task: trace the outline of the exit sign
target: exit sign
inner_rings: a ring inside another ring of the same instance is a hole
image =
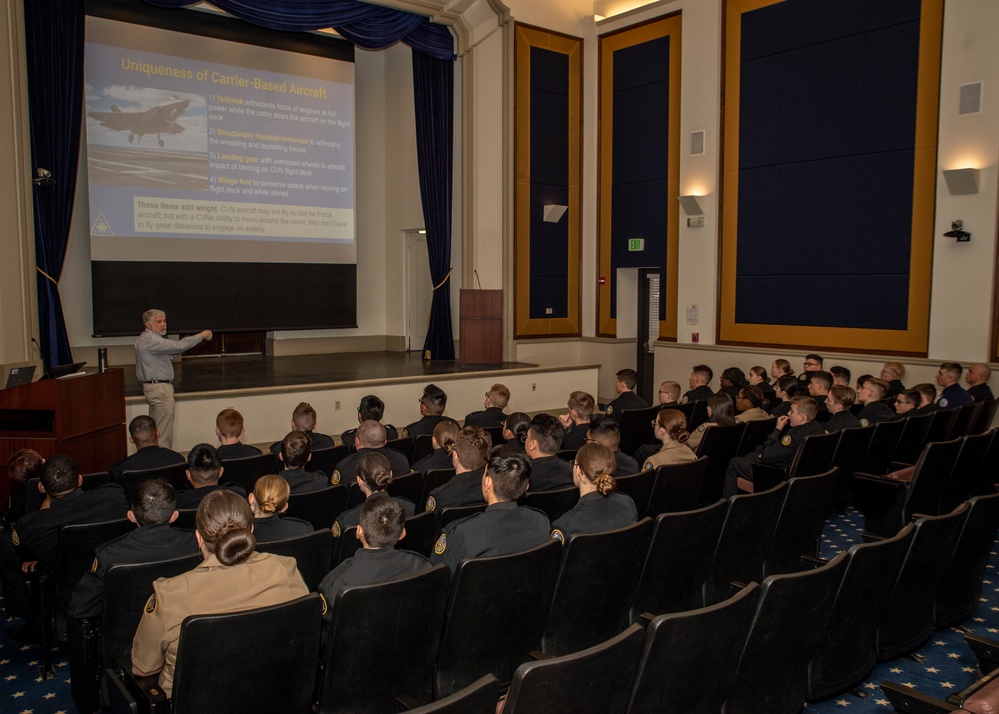
[[[628,250],[631,252],[635,252],[644,251],[644,239],[640,238],[634,238],[628,240]]]

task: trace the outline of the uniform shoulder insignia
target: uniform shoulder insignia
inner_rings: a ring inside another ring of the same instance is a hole
[[[606,413],[609,414],[613,413],[614,409],[612,405],[608,405],[607,410],[606,408]]]
[[[157,606],[157,602],[155,593],[153,593],[147,601],[145,608],[145,614],[153,614],[155,611]]]
[[[326,600],[322,593],[318,593],[321,599],[322,607],[321,615],[325,616],[328,610],[328,605]]]
[[[652,470],[653,466],[651,461],[646,461],[642,467],[642,471]]]
[[[870,421],[866,418],[860,418],[860,423],[862,427],[866,427],[870,425]]]
[[[441,555],[445,552],[447,544],[446,538],[446,534],[442,533],[435,545],[434,550],[435,554]]]
[[[338,470],[334,470],[331,477],[331,485],[338,485],[341,480],[341,476]]]
[[[403,428],[401,431],[400,436],[405,437],[409,437],[408,428]]]
[[[434,511],[436,507],[436,502],[435,497],[431,496],[427,498],[427,501],[424,509],[428,512]]]
[[[781,442],[782,446],[789,446],[792,442],[792,438],[790,434],[787,434],[782,437]]]
[[[12,529],[11,534],[12,543],[16,546],[20,545],[20,540],[18,535],[16,529]]]
[[[698,427],[697,431],[703,433],[706,429],[706,425],[703,424]]]
[[[684,404],[688,403],[688,398],[685,394],[680,400],[680,403]]]
[[[341,535],[341,527],[338,520],[334,522],[334,523],[331,529],[332,536],[335,538],[339,538]]]
[[[564,534],[558,529],[554,529],[551,533],[551,537],[559,541],[564,544],[565,540]]]
[[[948,400],[945,398],[941,398],[938,403],[938,405],[942,408],[946,408],[948,404]]]
[[[95,557],[91,569],[91,573],[96,573],[98,569],[98,561],[97,557]]]

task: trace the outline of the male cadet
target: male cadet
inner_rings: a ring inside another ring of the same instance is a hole
[[[312,451],[316,451],[333,447],[335,445],[331,436],[314,431],[318,424],[316,411],[308,402],[300,402],[293,412],[291,423],[291,431],[303,432],[309,437]],[[281,449],[282,441],[277,441],[270,446],[271,453],[278,455]]]
[[[292,431],[280,443],[279,460],[283,463],[284,469],[280,474],[289,484],[292,494],[316,491],[329,486],[330,481],[324,472],[309,472],[304,468],[311,458],[311,440],[306,432]]]
[[[708,386],[713,377],[713,370],[707,365],[704,364],[694,365],[689,381],[690,390],[684,394],[680,401],[684,404],[699,401],[704,401],[711,397],[714,393],[712,389]]]
[[[223,460],[232,460],[261,455],[261,451],[254,446],[241,443],[240,439],[245,432],[244,419],[240,412],[232,408],[226,408],[217,415],[215,432],[220,444],[218,451]]]
[[[936,402],[937,394],[936,388],[932,384],[926,383],[921,383],[914,386],[912,389],[918,392],[920,396],[920,403],[915,411],[919,415],[933,412],[940,408]]]
[[[476,426],[485,428],[496,427],[501,429],[508,415],[503,411],[510,401],[510,391],[505,385],[496,383],[485,393],[484,406],[483,410],[470,413],[465,418],[464,422],[465,426]]]
[[[242,487],[235,483],[219,484],[220,478],[224,470],[219,451],[209,444],[202,443],[193,447],[188,454],[188,467],[186,474],[192,488],[180,491],[176,496],[176,506],[180,509],[196,509],[204,498],[211,492],[219,490],[230,490],[244,499],[248,496]]]
[[[798,375],[799,383],[802,392],[806,392],[811,377],[811,373],[823,370],[823,357],[815,353],[806,354],[803,366],[803,372]]]
[[[833,378],[830,372],[820,371],[810,372],[810,378],[807,386],[809,395],[815,400],[817,405],[820,410],[828,409],[826,399],[830,389],[833,385]]]
[[[540,413],[533,418],[525,440],[525,453],[531,460],[531,492],[540,492],[573,485],[572,468],[569,463],[559,458],[557,454],[561,447],[564,431],[558,419],[548,414]]]
[[[635,391],[638,381],[638,376],[635,370],[626,368],[616,372],[615,389],[619,396],[608,405],[605,414],[619,423],[623,411],[627,410],[648,408],[648,404]]]
[[[0,534],[0,576],[6,609],[10,617],[28,617],[31,609],[31,600],[24,574],[34,571],[37,565],[50,570],[55,566],[57,540],[60,529],[67,524],[94,523],[123,518],[128,510],[128,503],[121,487],[116,484],[108,484],[85,492],[81,489],[82,479],[73,458],[62,454],[50,457],[45,463],[40,479],[40,489],[47,495],[42,508],[21,517],[9,532]],[[30,635],[30,625],[13,625],[8,630],[8,636],[15,641],[22,641]]]
[[[838,365],[834,365],[829,371],[832,377],[833,382],[833,386],[842,386],[851,387],[852,371],[846,367]]]
[[[635,458],[620,451],[621,434],[618,424],[609,418],[598,418],[590,423],[585,442],[595,442],[604,445],[613,453],[616,463],[616,474],[622,476],[639,473],[640,466]]]
[[[109,477],[112,482],[116,482],[123,473],[163,467],[184,463],[185,459],[181,454],[159,445],[160,434],[154,421],[150,416],[141,415],[132,419],[128,426],[129,440],[137,449],[135,453],[118,462],[109,468]]]
[[[198,553],[199,549],[192,532],[170,527],[178,516],[174,488],[162,478],[143,481],[135,491],[127,518],[138,527],[131,532],[107,542],[96,549],[96,556],[90,572],[86,573],[73,590],[69,602],[68,615],[77,619],[100,616],[105,575],[113,565],[157,562]]]
[[[527,506],[518,506],[517,501],[527,490],[532,471],[531,463],[523,453],[507,444],[490,449],[481,485],[482,495],[488,506],[484,512],[449,523],[435,545],[431,563],[446,563],[454,575],[459,563],[464,559],[502,555],[523,551],[545,543],[550,539],[550,522],[543,512]]]
[[[852,387],[840,385],[834,385],[831,389],[827,399],[827,405],[831,416],[823,425],[826,432],[831,433],[850,428],[860,428],[862,425],[859,419],[853,414],[851,409],[857,399],[857,393]]]
[[[167,324],[165,312],[157,309],[145,311],[142,317],[145,329],[135,342],[136,360],[136,377],[143,387],[143,395],[149,407],[149,415],[161,428],[163,446],[169,449],[172,445],[175,405],[173,382],[174,374],[172,356],[182,354],[203,341],[212,339],[212,331],[206,330],[179,340],[167,339]]]
[[[922,396],[918,390],[914,388],[905,390],[895,397],[894,408],[896,413],[901,417],[919,416],[919,408],[922,400]]]
[[[382,454],[389,462],[393,476],[399,476],[409,473],[411,469],[408,461],[404,454],[394,449],[386,447],[387,440],[385,426],[376,420],[367,420],[360,423],[356,431],[354,439],[355,452],[348,455],[337,464],[330,480],[334,485],[342,483],[348,488],[356,488],[357,472],[357,464],[363,454],[372,451]]]
[[[822,425],[814,421],[818,410],[814,399],[806,396],[797,396],[792,399],[789,414],[778,417],[775,430],[768,437],[765,442],[752,453],[744,457],[733,457],[729,463],[725,478],[723,496],[727,498],[738,493],[738,478],[753,481],[752,464],[757,463],[772,465],[785,469],[790,466],[804,439],[809,436],[825,434]]]
[[[861,388],[857,393],[858,399],[864,406],[857,416],[860,421],[861,426],[865,427],[877,423],[896,420],[898,416],[893,408],[879,400],[884,399],[888,389],[888,385],[885,381],[878,378],[871,377],[865,380]]]
[[[941,364],[936,376],[936,382],[943,390],[936,402],[940,409],[953,409],[973,402],[971,395],[960,386],[959,382],[963,369],[959,363],[949,362]]]
[[[469,505],[482,502],[481,482],[487,456],[492,445],[490,435],[479,427],[465,426],[459,432],[455,440],[451,456],[455,474],[454,478],[430,492],[424,509],[429,512],[444,507]]]
[[[560,422],[564,429],[564,434],[561,448],[568,450],[578,450],[586,441],[586,436],[591,420],[595,405],[595,399],[589,394],[582,391],[575,391],[570,394],[567,404],[569,413],[558,416]]]
[[[992,370],[986,365],[981,363],[977,363],[969,367],[965,375],[965,381],[969,386],[968,393],[974,401],[978,402],[989,401],[995,398],[988,385],[988,381]]]
[[[443,415],[447,401],[447,396],[445,392],[434,384],[429,384],[424,388],[423,395],[419,398],[421,419],[407,426],[404,430],[405,435],[415,438],[422,435],[432,435],[435,428],[439,422],[445,419],[455,421]]]
[[[661,383],[658,392],[659,405],[666,405],[678,403],[681,395],[681,388],[678,382],[672,381],[665,381]]]
[[[384,402],[377,395],[365,395],[361,400],[357,409],[357,418],[358,424],[370,420],[381,422],[384,416],[385,406]],[[357,430],[354,428],[341,433],[341,444],[349,447],[353,446]],[[397,429],[388,423],[385,427],[387,441],[399,438]]]

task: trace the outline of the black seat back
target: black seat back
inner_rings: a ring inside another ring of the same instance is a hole
[[[985,402],[974,402],[970,404],[963,405],[956,410],[957,412],[951,431],[949,435],[951,439],[958,438],[973,433],[972,429],[979,423],[980,417],[985,408]]]
[[[56,593],[58,612],[65,613],[70,594],[85,573],[90,570],[95,560],[95,549],[108,541],[130,532],[135,528],[134,524],[125,518],[95,523],[66,525],[59,530],[56,553],[55,572]]]
[[[844,503],[852,497],[853,475],[860,467],[865,457],[874,433],[874,429],[858,427],[840,431],[840,438],[833,461],[833,465],[837,470],[837,482],[831,501],[836,504]]]
[[[127,501],[131,503],[134,494],[140,484],[147,480],[162,478],[168,482],[177,491],[188,489],[192,487],[186,476],[187,463],[180,463],[168,466],[142,470],[128,471],[121,474],[117,481],[124,491]]]
[[[764,569],[766,575],[799,571],[803,569],[802,557],[817,557],[820,539],[836,482],[835,468],[814,476],[798,476],[790,479],[770,550],[767,556]]]
[[[999,480],[999,438],[995,438],[999,430],[993,429],[989,431],[993,436],[978,472],[973,478],[970,487],[971,496],[980,495],[989,495],[996,492],[996,484]]]
[[[542,492],[528,492],[519,500],[520,504],[532,507],[542,511],[547,515],[550,521],[556,520],[575,506],[579,499],[579,489],[575,486],[566,487]]]
[[[316,592],[322,579],[330,571],[331,554],[333,539],[329,528],[290,538],[258,544],[256,550],[263,552],[295,558],[300,575],[311,592]]]
[[[631,497],[636,506],[637,512],[640,516],[646,513],[654,488],[656,477],[656,472],[653,468],[639,473],[617,478],[616,490]]]
[[[686,511],[694,509],[699,505],[708,468],[708,458],[702,455],[697,461],[677,464],[665,465],[658,467],[653,491],[646,514],[639,512],[639,517],[646,515],[654,518],[660,514]]]
[[[328,477],[332,476],[337,464],[349,455],[351,445],[340,445],[312,451],[310,459],[308,463],[308,468],[314,471],[321,471]],[[280,473],[280,469],[274,473]]]
[[[404,498],[415,504],[417,512],[422,511],[426,501],[422,501],[424,476],[421,472],[410,472],[412,473],[401,475],[393,475],[392,481],[387,490],[391,496],[399,498]]]
[[[904,419],[886,422],[881,422],[869,428],[873,428],[874,432],[863,462],[857,470],[867,473],[880,475],[887,473],[890,468],[898,444],[905,426]]]
[[[659,405],[643,409],[629,409],[621,412],[619,423],[621,439],[619,449],[626,454],[633,454],[640,446],[656,441],[653,431],[652,422],[657,416],[660,409]]]
[[[931,413],[914,416],[903,419],[904,427],[892,461],[904,464],[914,464],[925,446],[931,423],[934,417]]]
[[[707,503],[713,502],[721,497],[726,470],[732,457],[738,455],[739,447],[746,429],[746,423],[739,423],[729,426],[713,426],[705,430],[697,454],[708,459],[707,470],[700,496],[701,502]]]
[[[423,481],[423,490],[417,505],[417,512],[424,510],[429,494],[435,489],[446,483],[451,479],[455,477],[455,469],[434,469],[426,472]]]
[[[737,450],[737,456],[743,456],[754,451],[757,447],[763,444],[767,437],[773,432],[776,427],[776,416],[769,419],[752,421],[746,422],[746,428],[743,434],[743,437]]]
[[[944,490],[940,504],[940,512],[946,512],[954,509],[962,502],[974,495],[973,488],[990,449],[993,435],[990,431],[982,434],[971,434],[964,436],[961,440],[961,447],[953,466],[949,481]]]
[[[432,454],[434,450],[433,446],[432,435],[428,434],[424,434],[416,437],[412,442],[410,463],[413,463]]]
[[[992,399],[983,403],[984,407],[979,415],[978,422],[970,427],[969,433],[985,433],[991,429],[996,416],[997,410],[999,410],[999,399]]]
[[[421,512],[406,519],[405,526],[406,535],[399,543],[401,548],[416,552],[426,557],[430,557],[434,544],[440,534],[439,530],[435,530],[437,519],[437,512]]]
[[[542,651],[547,655],[560,656],[592,647],[614,636],[628,625],[631,601],[640,578],[653,526],[651,519],[646,518],[626,528],[601,533],[572,535],[565,542],[552,604],[542,642]]]
[[[338,537],[333,539],[332,558],[329,565],[334,568],[345,560],[352,557],[362,546],[357,537],[357,526],[343,529]]]
[[[828,434],[818,434],[809,436],[805,438],[795,457],[793,465],[789,475],[794,476],[812,476],[828,472],[832,467],[833,461],[841,435],[840,431]]]
[[[270,453],[266,453],[255,456],[223,461],[224,474],[222,480],[235,483],[242,487],[248,494],[252,492],[256,482],[261,476],[280,473],[279,463],[274,455]]]
[[[435,529],[438,534],[443,531],[446,526],[455,521],[483,512],[487,507],[487,503],[483,501],[484,502],[462,506],[452,506],[436,511],[436,518]]]
[[[410,437],[399,437],[399,438],[387,441],[385,447],[396,450],[406,457],[407,460],[411,465],[414,461],[414,440]]]
[[[287,515],[305,520],[311,523],[316,530],[327,530],[331,528],[337,517],[345,509],[347,496],[345,488],[341,485],[327,487],[319,490],[291,495],[288,500]]]
[[[962,446],[960,438],[949,441],[928,443],[916,464],[914,473],[905,492],[904,511],[900,525],[910,522],[914,514],[935,515],[951,511],[957,505],[963,502],[967,494],[963,492],[957,499],[951,480],[951,475]],[[954,505],[945,508],[944,504],[953,502]]]
[[[497,704],[500,694],[500,688],[499,683],[495,676],[487,674],[456,693],[423,706],[408,710],[408,714],[495,714]]]
[[[945,410],[941,409],[932,412],[933,419],[927,434],[927,443],[949,440],[952,430],[957,418],[957,409]]]
[[[934,604],[934,627],[939,628],[958,624],[975,612],[979,605],[985,570],[999,527],[999,492],[984,496],[977,496],[971,499],[968,514],[956,545],[951,563],[941,582]]]

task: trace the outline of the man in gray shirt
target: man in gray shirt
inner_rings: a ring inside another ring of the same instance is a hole
[[[152,309],[143,313],[143,322],[146,328],[135,343],[136,357],[136,376],[143,386],[143,393],[149,407],[149,416],[153,418],[160,432],[159,445],[165,448],[171,448],[174,428],[174,410],[175,406],[173,385],[174,371],[171,359],[173,355],[182,354],[201,342],[212,338],[212,333],[209,329],[176,341],[166,338],[167,328],[166,315],[162,310]]]

